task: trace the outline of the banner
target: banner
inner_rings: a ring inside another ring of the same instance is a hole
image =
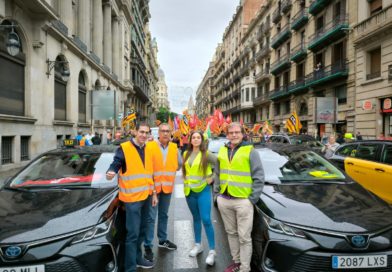
[[[92,111],[92,120],[112,120],[116,118],[115,107],[115,91],[113,90],[101,90],[99,91],[92,91],[92,105],[91,103]]]
[[[335,97],[316,97],[316,123],[323,123],[334,124],[338,122],[337,111],[338,99]]]
[[[134,109],[132,108],[128,113],[128,115],[124,118],[123,119],[121,122],[121,126],[124,127],[132,122],[133,123],[132,121],[136,119],[136,113]]]

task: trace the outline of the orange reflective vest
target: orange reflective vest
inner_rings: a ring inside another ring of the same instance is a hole
[[[162,152],[160,147],[160,143],[154,141],[149,143],[153,147],[154,177],[155,188],[158,194],[162,191],[165,193],[172,193],[174,185],[175,180],[176,172],[178,168],[178,149],[176,144],[169,142],[168,147],[168,151],[165,163]]]
[[[124,174],[120,169],[119,178],[119,199],[124,202],[136,202],[144,200],[152,193],[153,183],[153,172],[152,151],[150,146],[146,144],[145,151],[145,163],[144,165],[136,149],[133,144],[129,141],[128,141],[121,144],[122,149],[124,154],[126,165],[126,171]]]

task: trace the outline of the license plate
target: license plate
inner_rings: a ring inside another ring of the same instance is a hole
[[[45,272],[45,266],[43,265],[36,265],[34,266],[29,266],[11,267],[6,267],[0,268],[0,272]]]
[[[332,268],[335,269],[344,269],[367,268],[374,268],[387,267],[387,255],[363,255],[359,256],[333,256],[332,259]]]

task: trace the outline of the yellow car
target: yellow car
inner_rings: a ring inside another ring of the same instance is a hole
[[[344,158],[344,168],[347,174],[357,182],[370,191],[392,204],[392,141],[361,141],[363,142],[350,143],[351,149],[350,153]],[[347,146],[344,145],[336,150],[335,154],[339,154],[339,150],[347,150]]]

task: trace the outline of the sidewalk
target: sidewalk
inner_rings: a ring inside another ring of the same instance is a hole
[[[7,178],[14,175],[17,172],[22,168],[17,168],[15,169],[14,169],[6,171],[0,172],[0,187],[2,186],[6,178]]]

